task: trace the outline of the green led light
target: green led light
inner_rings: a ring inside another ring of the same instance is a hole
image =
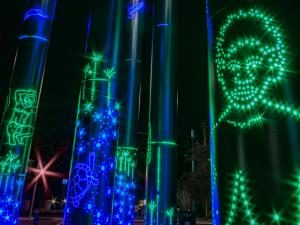
[[[98,63],[103,62],[103,54],[101,53],[93,52],[92,57],[91,58],[93,62]]]
[[[94,106],[92,102],[87,102],[83,105],[83,109],[84,113],[86,113],[87,114],[92,112],[94,108]]]
[[[139,149],[135,147],[125,146],[120,146],[117,148],[124,150],[129,150],[136,151]]]
[[[151,143],[152,135],[152,131],[151,124],[152,123],[148,122],[148,141],[147,152],[146,161],[146,165],[149,165],[151,163],[152,155],[152,145],[149,143]]]
[[[281,218],[280,214],[274,211],[272,215],[272,222],[276,224],[280,224]]]
[[[152,141],[149,143],[150,145],[159,144],[164,145],[177,146],[177,144],[175,142],[171,141]]]
[[[26,145],[33,134],[34,129],[33,124],[34,116],[36,112],[37,102],[37,96],[35,90],[27,89],[19,89],[14,92],[13,106],[12,115],[8,122],[6,129],[7,144],[12,146],[19,145]]]
[[[174,208],[170,208],[170,209],[166,211],[166,216],[167,216],[169,221],[169,225],[173,225],[174,218],[175,212],[174,213]]]
[[[296,186],[296,196],[295,194],[296,198],[295,196],[296,200],[295,202],[296,204],[295,203],[296,209],[296,219],[297,225],[300,225],[300,175],[298,175]]]
[[[239,170],[234,176],[232,191],[229,208],[228,215],[226,219],[225,225],[229,225],[236,224],[237,212],[239,210],[243,211],[244,215],[244,220],[248,222],[249,224],[253,225],[257,225],[256,219],[252,211],[254,207],[250,200],[249,191],[247,188],[247,181],[246,176],[243,171]],[[242,205],[240,206],[242,207],[238,207],[238,204]]]
[[[149,223],[150,221],[149,225],[153,225],[154,223],[154,213],[157,206],[156,202],[154,201],[150,201],[152,202],[149,202],[148,207],[150,212],[149,219]]]
[[[292,206],[292,214],[288,214],[289,216],[292,215],[292,217],[283,218],[282,213],[277,211],[273,209],[273,212],[269,214],[265,214],[264,212],[259,212],[270,217],[270,223],[262,223],[258,222],[258,214],[254,214],[255,205],[252,202],[252,197],[248,188],[248,180],[246,175],[244,171],[240,170],[234,174],[232,183],[231,192],[229,199],[230,203],[226,209],[225,225],[234,225],[240,223],[260,225],[263,224],[273,224],[278,225],[283,224],[288,224],[299,225],[300,223],[300,176],[293,176],[293,180],[286,182],[295,190],[292,194],[292,198],[291,198],[293,205],[289,204],[282,208],[282,212],[286,211],[286,208]],[[243,217],[238,217],[239,212],[243,213]]]
[[[82,111],[86,114],[90,114],[95,108],[95,102],[97,94],[96,85],[97,82],[105,82],[107,83],[106,90],[106,101],[108,107],[110,105],[110,101],[112,97],[111,88],[111,84],[112,80],[116,73],[115,68],[113,68],[107,69],[103,71],[104,77],[100,77],[99,69],[101,65],[103,62],[103,54],[94,52],[93,53],[91,57],[89,57],[91,61],[87,64],[83,70],[84,74],[84,78],[82,82],[81,96],[82,102],[83,100],[82,107]],[[120,103],[116,103],[115,108],[118,111],[121,107]]]
[[[16,154],[11,153],[13,152],[9,152],[0,163],[0,169],[1,173],[8,173],[6,174],[12,173],[16,173],[16,172],[21,166],[21,161],[17,158],[20,157]]]
[[[261,125],[263,121],[263,114],[266,112],[273,112],[281,114],[300,121],[300,109],[290,104],[274,100],[272,96],[272,93],[277,85],[282,83],[286,77],[286,69],[287,65],[286,54],[286,46],[284,42],[284,36],[280,27],[273,18],[260,10],[252,8],[247,10],[239,10],[227,16],[226,20],[221,27],[216,40],[216,68],[217,80],[220,86],[221,91],[225,101],[225,106],[213,128],[216,128],[221,122],[225,122],[231,125],[242,129],[251,127]],[[244,36],[230,42],[226,41],[230,32],[235,24],[242,22],[248,22],[251,21],[259,28],[255,31],[262,31],[262,35],[254,34],[250,36]]]
[[[97,75],[98,65],[103,62],[103,55],[99,53],[93,52],[92,59],[93,64],[94,64],[92,73],[92,77],[91,94],[91,101],[94,101],[95,100],[96,90],[96,81],[93,79],[96,79]]]
[[[115,108],[117,111],[120,111],[121,107],[121,103],[117,102],[116,101]]]
[[[108,69],[107,68],[104,72],[105,75],[108,80],[107,89],[107,97],[106,95],[108,105],[109,105],[111,98],[111,81],[113,77],[116,73],[114,66],[113,68]]]
[[[119,172],[124,172],[128,175],[126,176],[131,176],[133,179],[134,174],[134,170],[136,165],[136,162],[135,161],[137,148],[133,147],[125,146],[119,146],[117,152],[117,163],[116,167]]]

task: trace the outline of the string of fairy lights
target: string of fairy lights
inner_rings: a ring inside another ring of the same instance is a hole
[[[253,194],[251,194],[249,187],[249,180],[245,171],[239,170],[232,175],[233,179],[231,182],[231,186],[229,198],[230,203],[227,207],[224,219],[224,225],[232,225],[237,224],[242,222],[246,223],[250,225],[269,224],[275,224],[279,225],[284,224],[298,225],[300,220],[299,212],[300,210],[299,206],[300,200],[300,175],[293,176],[293,178],[291,181],[287,182],[290,188],[294,189],[294,193],[291,200],[292,204],[288,206],[293,208],[291,218],[283,218],[282,213],[288,207],[283,206],[282,210],[278,211],[273,208],[272,213],[268,214],[269,219],[268,223],[260,223],[258,215],[262,215],[262,213],[255,214],[256,206],[253,202]],[[243,214],[243,217],[238,217],[239,212]]]

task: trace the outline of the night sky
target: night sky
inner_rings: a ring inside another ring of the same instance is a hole
[[[35,137],[40,137],[58,138],[72,140],[77,103],[84,62],[84,51],[86,34],[87,8],[83,1],[66,0],[58,2],[47,61],[43,86],[36,126]],[[189,0],[189,5],[184,1],[179,1],[178,20],[178,80],[179,100],[178,135],[187,135],[192,128],[201,128],[201,123],[208,120],[208,92],[207,69],[207,49],[205,17],[205,1]],[[0,82],[0,116],[2,117],[3,109],[8,90],[15,55],[18,44],[17,38],[19,33],[25,4],[18,0],[10,0],[1,5],[0,21],[1,25],[0,38],[1,71]],[[147,132],[148,87],[150,71],[144,71],[142,89],[143,97],[140,126],[140,132]],[[146,25],[150,22],[146,20],[144,40],[151,38],[151,27]],[[143,52],[149,52],[150,45],[145,43]],[[151,12],[146,10],[147,18],[151,18]],[[149,55],[144,57],[149,60]]]

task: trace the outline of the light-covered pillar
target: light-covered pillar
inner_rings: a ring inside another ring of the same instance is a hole
[[[120,99],[122,99],[122,112],[120,118],[120,125],[118,145],[117,151],[115,180],[113,224],[133,224],[135,204],[135,179],[136,155],[138,150],[136,147],[136,140],[138,125],[138,120],[140,93],[141,71],[142,58],[141,54],[142,50],[143,22],[143,11],[145,7],[145,2],[136,0],[128,0],[128,12],[124,13],[126,24],[126,33],[122,42],[124,45],[125,61],[121,67],[122,75],[119,80],[120,94]]]
[[[19,36],[19,43],[15,59],[12,78],[10,84],[9,92],[6,103],[1,124],[0,155],[0,224],[6,225],[17,224],[18,222],[19,209],[21,205],[22,195],[26,172],[31,146],[32,138],[34,131],[36,117],[42,85],[51,32],[56,4],[56,0],[28,0],[28,10],[24,13],[22,29]]]
[[[174,223],[174,213],[176,205],[176,165],[177,159],[176,148],[176,118],[177,120],[176,84],[176,1],[170,0],[163,1],[155,0],[153,8],[153,29],[152,52],[150,91],[149,126],[149,132],[146,168],[146,199],[147,203],[146,208],[145,224],[152,225],[170,225]]]

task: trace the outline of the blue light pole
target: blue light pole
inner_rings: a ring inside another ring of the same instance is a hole
[[[36,117],[44,73],[54,15],[56,4],[56,0],[28,0],[28,9],[25,13],[23,19],[23,28],[19,38],[19,44],[16,56],[6,105],[3,114],[1,125],[0,154],[0,223],[4,225],[18,224],[19,207],[20,209],[27,165],[30,152]]]
[[[175,63],[176,57],[176,1],[170,0],[160,1],[162,0],[155,0],[153,10],[154,10],[153,29],[152,52],[150,94],[149,125],[149,135],[146,168],[146,197],[147,203],[145,220],[145,224],[150,225],[170,225],[175,223],[176,191],[176,165],[177,157],[176,150],[177,146],[176,141],[176,117],[177,112],[176,91],[176,67]]]
[[[139,103],[140,93],[141,70],[142,56],[141,58],[143,27],[143,12],[145,5],[145,1],[129,0],[126,28],[126,35],[123,41],[125,50],[125,56],[126,58],[121,70],[122,75],[119,86],[121,91],[120,96],[123,100],[122,109],[122,119],[120,122],[120,128],[117,153],[117,159],[115,179],[114,201],[113,224],[124,224],[129,225],[133,224],[134,215],[135,191],[135,179],[136,155],[138,150],[136,147],[136,136],[138,124]]]

